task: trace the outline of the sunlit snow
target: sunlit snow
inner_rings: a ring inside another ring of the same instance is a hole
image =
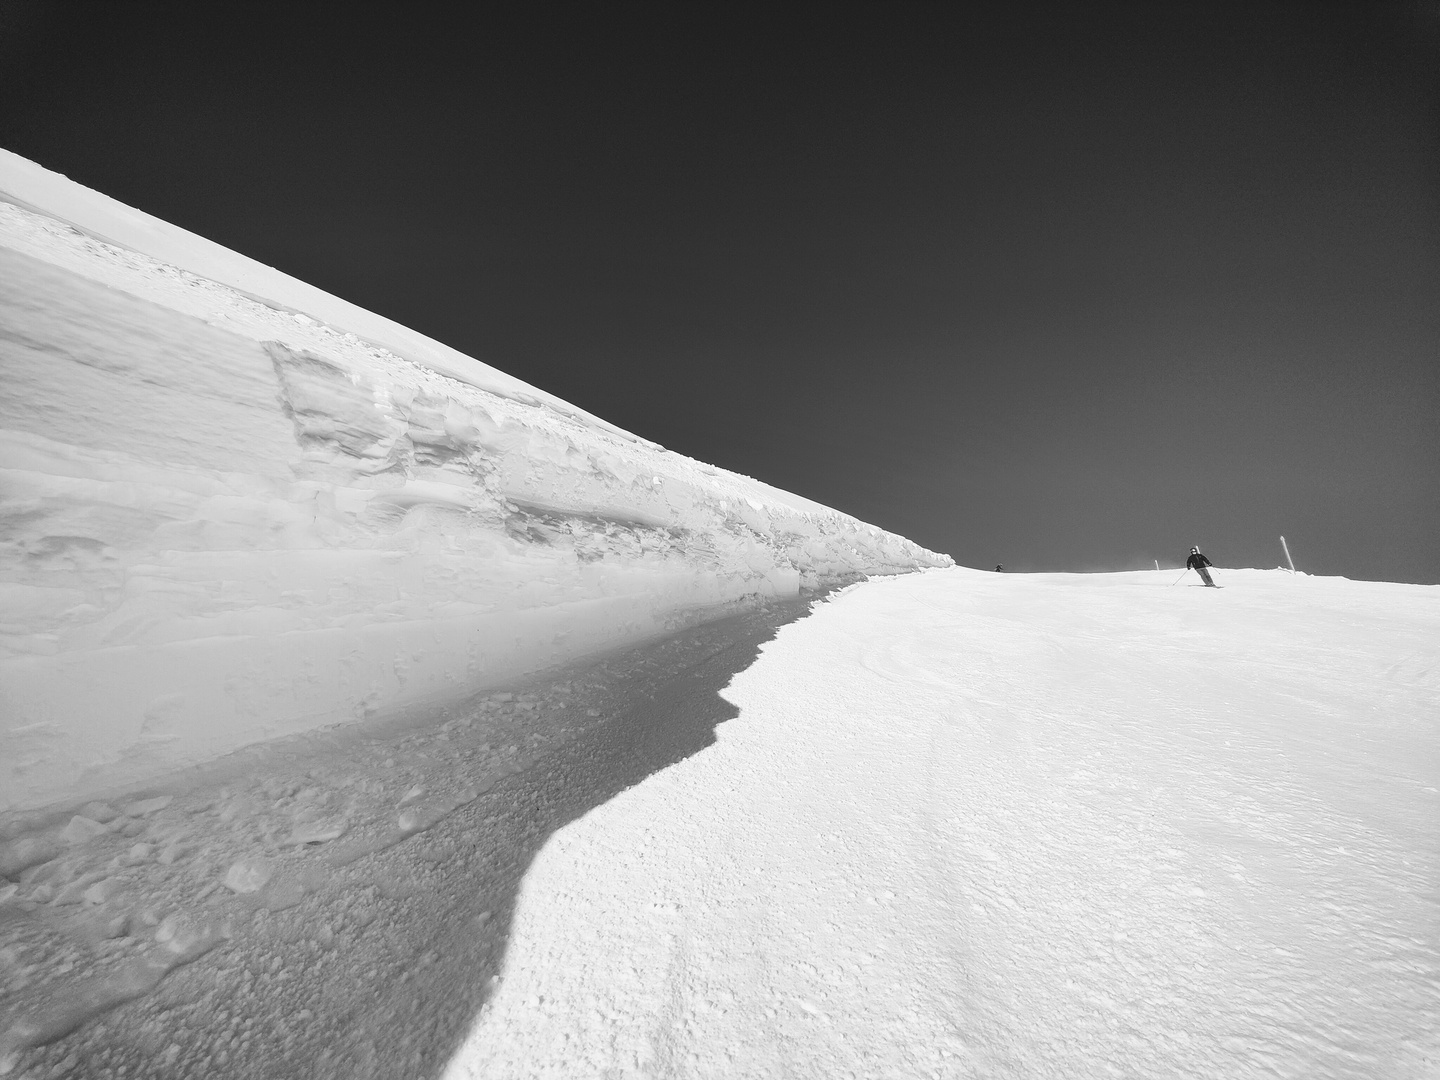
[[[447,1073],[449,1080],[515,1076],[812,1077],[1433,1077],[1440,1066],[1440,916],[1440,754],[1440,589],[1223,570],[1226,592],[1172,585],[1173,573],[1016,577],[956,569],[856,586],[789,627],[723,693],[740,713],[718,730],[718,744],[613,799],[554,836],[526,878],[502,984]]]
[[[0,694],[0,810],[101,791],[261,740],[451,700],[557,663],[842,579],[949,564],[949,558],[814,502],[664,450],[427,339],[0,151],[0,192],[20,191],[0,204],[0,348],[6,392],[0,399],[0,505],[7,528],[0,559]]]
[[[975,571],[832,509],[670,452],[436,342],[0,152],[0,1034],[0,1073],[28,1076],[445,1077],[1263,1077],[1432,1079],[1440,1068],[1440,750],[1440,589],[1218,567],[1216,591],[1170,573],[1013,575]]]

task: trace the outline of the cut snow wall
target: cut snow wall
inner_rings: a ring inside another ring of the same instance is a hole
[[[295,295],[258,299],[9,202],[0,207],[0,609],[0,809],[35,806],[131,784],[251,743],[415,706],[453,701],[559,663],[843,578],[950,564],[949,558],[827,508],[637,439],[514,380],[496,390],[441,372],[295,310]]]

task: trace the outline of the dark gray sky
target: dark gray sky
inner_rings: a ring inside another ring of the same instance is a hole
[[[1440,584],[1440,6],[1434,3],[1004,4],[990,17],[973,4],[479,6],[464,16],[423,14],[412,5],[0,3],[0,146],[406,324],[673,449],[823,501],[976,566],[1081,571],[1178,564],[1196,543],[1219,565],[1278,565],[1283,532],[1302,570]]]

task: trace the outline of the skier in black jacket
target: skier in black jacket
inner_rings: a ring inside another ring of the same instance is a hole
[[[1201,553],[1197,546],[1192,548],[1187,563],[1187,567],[1197,572],[1207,587],[1217,587],[1211,578],[1207,568],[1213,564]]]

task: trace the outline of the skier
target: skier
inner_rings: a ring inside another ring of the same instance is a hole
[[[1217,587],[1211,578],[1207,568],[1213,564],[1201,553],[1197,546],[1192,548],[1187,563],[1187,567],[1197,572],[1207,587]]]

